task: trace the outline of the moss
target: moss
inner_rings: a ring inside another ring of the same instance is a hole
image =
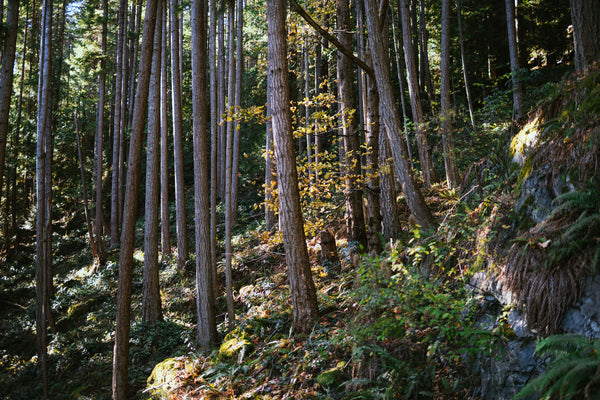
[[[232,335],[235,331],[229,333],[221,345],[219,349],[218,355],[219,359],[232,358],[236,356],[244,349],[244,352],[252,346],[252,344],[246,337],[245,333],[243,332],[239,335]]]
[[[527,156],[527,153],[537,144],[540,133],[540,128],[543,123],[543,121],[538,113],[535,117],[528,122],[512,139],[510,145],[510,152],[513,162],[523,165]]]
[[[153,399],[164,399],[168,398],[169,391],[176,388],[175,384],[178,373],[181,368],[181,361],[176,358],[168,358],[156,365],[147,380],[147,389],[151,394]]]
[[[324,388],[328,388],[333,386],[337,386],[340,382],[341,374],[342,369],[345,367],[346,363],[342,361],[337,364],[337,366],[328,370],[323,372],[317,376],[317,383]]]

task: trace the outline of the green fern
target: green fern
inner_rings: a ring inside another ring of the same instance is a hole
[[[552,356],[553,360],[545,373],[530,381],[514,399],[519,399],[538,394],[540,399],[557,399],[564,400],[589,398],[585,389],[589,383],[599,378],[598,373],[600,366],[600,339],[592,340],[578,335],[568,334],[551,336],[539,342],[535,352],[538,357],[545,357]]]

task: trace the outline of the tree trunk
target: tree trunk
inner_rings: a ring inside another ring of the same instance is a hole
[[[399,135],[401,128],[400,117],[395,105],[389,72],[386,49],[383,44],[383,40],[380,29],[378,10],[375,0],[365,0],[365,6],[369,36],[369,42],[372,53],[373,66],[380,97],[380,105],[393,156],[396,176],[400,180],[407,203],[419,223],[426,229],[435,228],[435,223],[422,194],[417,187],[408,160],[408,155],[406,147]]]
[[[267,232],[271,232],[275,229],[276,223],[274,197],[273,193],[276,188],[276,182],[273,146],[273,132],[270,101],[267,100],[266,108],[266,114],[267,118],[266,125],[265,167],[265,228]],[[267,99],[271,98],[270,97],[270,89],[268,84],[267,86]]]
[[[168,100],[167,45],[168,40],[167,29],[167,15],[168,13],[166,3],[162,3],[161,23],[161,36],[161,104],[160,111],[161,125],[160,129],[161,141],[160,172],[161,176],[160,180],[161,200],[161,250],[164,256],[170,256],[172,252],[171,246],[170,233],[169,200],[169,154],[168,140],[169,136],[168,127]]]
[[[182,93],[181,75],[179,59],[179,20],[176,7],[176,0],[170,0],[170,8],[169,12],[170,20],[171,68],[172,107],[173,129],[174,161],[175,187],[176,219],[177,243],[177,260],[179,269],[183,270],[187,259],[188,251],[185,203],[184,170],[183,156]]]
[[[427,22],[425,16],[425,0],[419,0],[419,34],[418,34],[420,42],[420,58],[419,56],[420,66],[419,71],[421,78],[421,87],[425,87],[428,98],[431,112],[434,115],[434,101],[435,93],[431,77],[429,60],[428,45],[429,33],[427,29]]]
[[[218,163],[218,180],[219,196],[223,201],[225,198],[226,156],[226,120],[225,116],[226,112],[226,77],[227,71],[225,57],[225,36],[224,11],[220,10],[218,22],[218,124],[219,128]],[[222,10],[225,7],[221,6]]]
[[[213,258],[210,227],[209,165],[208,138],[207,134],[206,73],[206,13],[204,0],[193,0],[192,5],[192,66],[193,124],[195,212],[196,280],[197,314],[198,318],[197,329],[199,344],[205,348],[209,348],[215,345],[218,339],[218,335],[216,326],[215,297],[213,279]]]
[[[211,218],[210,222],[211,230],[211,244],[212,266],[213,290],[215,297],[217,292],[217,270],[216,231],[217,182],[218,176],[217,156],[218,152],[218,135],[219,129],[217,125],[218,117],[218,85],[219,77],[217,76],[216,39],[216,27],[217,23],[216,8],[216,0],[209,0],[209,61],[210,83],[210,107],[211,163],[210,167],[211,179],[211,192],[210,196]]]
[[[465,85],[465,89],[468,105],[470,119],[474,134],[476,134],[477,130],[474,117],[472,98],[470,86],[468,76],[468,71],[466,61],[466,55],[463,36],[462,27],[462,11],[461,0],[456,0],[457,10],[458,27],[459,41],[461,53],[461,58],[463,74],[464,81]]]
[[[154,32],[158,0],[147,0],[140,61],[139,75],[134,106],[134,117],[132,127],[129,154],[125,200],[126,208],[123,217],[123,221],[119,259],[119,271],[114,352],[113,361],[112,390],[114,400],[125,400],[129,398],[128,385],[129,338],[131,314],[131,300],[134,246],[135,242],[135,228],[143,139],[143,133],[148,100],[149,84],[152,60]]]
[[[287,264],[293,311],[293,323],[296,330],[306,333],[310,332],[319,314],[314,283],[312,278],[306,244],[299,198],[297,170],[296,169],[294,143],[291,135],[292,129],[289,95],[287,56],[286,6],[284,0],[267,0],[268,41],[268,79],[272,118],[279,196],[280,217]]]
[[[19,0],[9,0],[7,6],[7,13],[5,42],[1,57],[2,62],[0,76],[0,200],[2,197],[5,163],[5,161],[10,105],[12,96],[13,84],[13,75],[18,27],[19,4]]]
[[[596,0],[570,0],[572,24],[573,28],[574,54],[575,70],[582,71],[588,66],[596,62],[600,61],[600,1]]]
[[[452,128],[452,111],[450,103],[450,10],[450,0],[442,0],[442,17],[440,74],[441,78],[440,90],[441,96],[441,113],[440,117],[441,121],[443,147],[446,176],[447,183],[450,188],[456,188],[459,183],[454,150]]]
[[[345,151],[345,174],[346,223],[348,232],[348,239],[358,243],[363,249],[367,249],[367,240],[363,207],[362,190],[358,182],[362,180],[360,145],[359,119],[357,113],[358,109],[353,82],[354,73],[351,61],[339,51],[338,53],[337,69],[338,75],[338,85],[343,147]],[[352,36],[350,22],[350,8],[348,0],[337,0],[337,9],[338,40],[344,47],[352,48]]]
[[[379,161],[380,169],[381,203],[382,225],[382,236],[387,241],[397,239],[401,229],[398,212],[397,200],[395,183],[395,179],[393,171],[394,163],[384,125],[380,130],[379,139],[380,146]]]
[[[106,92],[106,68],[107,46],[107,30],[108,8],[108,0],[102,0],[103,18],[101,40],[100,48],[103,56],[100,65],[100,71],[98,75],[98,100],[96,114],[95,169],[96,211],[95,219],[96,223],[95,229],[96,243],[96,248],[98,255],[98,263],[104,263],[106,256],[104,253],[103,230],[102,187],[102,173],[104,122],[105,94]]]
[[[49,180],[45,175],[49,172],[46,166],[51,148],[49,141],[50,137],[51,119],[50,111],[51,99],[52,53],[52,1],[44,0],[42,8],[41,31],[39,59],[38,98],[37,126],[36,165],[36,197],[37,203],[36,226],[36,330],[38,350],[38,362],[41,368],[44,399],[48,399],[47,336],[47,323],[50,316],[49,301],[52,264],[49,233],[51,223],[46,196],[48,192],[47,184]]]
[[[125,116],[123,112],[125,101],[125,90],[124,86],[125,76],[125,64],[126,60],[125,53],[126,18],[127,0],[121,0],[118,15],[119,26],[116,55],[116,63],[115,92],[114,99],[115,103],[113,121],[113,140],[112,163],[111,202],[111,247],[116,247],[119,240],[119,226],[120,218],[119,189],[121,185],[120,175],[122,161],[120,157],[121,156],[120,147],[123,124]]]
[[[408,85],[413,118],[413,122],[415,125],[418,151],[424,180],[426,186],[430,186],[435,180],[432,158],[429,150],[429,146],[427,136],[424,131],[424,121],[419,89],[417,69],[414,57],[412,57],[413,53],[411,38],[411,30],[407,0],[400,0],[400,6],[403,36],[405,60],[407,71]],[[381,87],[379,88],[380,94],[383,100],[383,95]],[[390,127],[388,126],[388,135],[390,132]],[[391,140],[392,144],[393,147],[393,140]],[[378,80],[378,87],[380,86]]]
[[[144,233],[144,256],[142,312],[142,320],[148,324],[154,324],[162,319],[162,313],[159,279],[158,240],[158,224],[160,184],[160,150],[161,128],[160,124],[161,90],[162,28],[164,3],[160,2],[157,8],[156,25],[154,31],[154,41],[148,103],[148,110],[146,162],[146,186]]]
[[[519,68],[518,53],[516,32],[515,23],[515,17],[514,0],[505,0],[506,17],[507,25],[508,40],[511,70],[511,77],[513,93],[513,109],[515,112],[515,117],[520,118],[523,112],[522,101],[522,91],[519,79]]]
[[[229,0],[228,37],[229,56],[228,63],[227,117],[225,165],[226,174],[225,179],[225,264],[227,311],[230,326],[235,320],[235,312],[233,304],[232,278],[231,273],[232,256],[231,235],[233,209],[232,208],[232,149],[234,122],[233,120],[235,72],[235,48],[234,44],[235,32],[235,0]]]
[[[236,35],[236,61],[235,102],[234,100],[236,114],[233,135],[232,160],[232,184],[231,188],[232,206],[232,224],[237,225],[238,201],[239,174],[240,134],[241,125],[242,121],[241,116],[242,78],[244,61],[243,54],[243,0],[237,0]]]

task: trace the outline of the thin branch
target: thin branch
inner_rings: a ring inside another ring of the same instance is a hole
[[[359,67],[365,71],[368,75],[374,79],[374,71],[368,64],[356,56],[351,50],[344,46],[332,35],[325,29],[318,24],[297,2],[297,0],[289,0],[291,8],[297,13],[325,39],[335,46],[338,50],[346,56]]]

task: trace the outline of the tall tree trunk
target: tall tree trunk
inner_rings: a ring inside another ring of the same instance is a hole
[[[514,0],[505,0],[506,17],[507,25],[508,40],[511,70],[511,77],[513,93],[513,109],[515,112],[515,117],[520,118],[523,112],[522,99],[522,91],[519,79],[519,64],[516,32],[515,23],[515,17]]]
[[[9,0],[7,6],[7,13],[5,43],[1,58],[2,62],[0,76],[0,201],[2,197],[7,139],[10,105],[12,96],[13,84],[13,75],[18,27],[19,4],[19,0]]]
[[[382,235],[385,240],[394,240],[398,238],[401,229],[398,212],[395,179],[393,171],[394,163],[388,139],[385,130],[385,126],[381,127],[379,136],[380,148],[379,158],[380,172],[381,200],[382,226]]]
[[[98,262],[103,263],[106,257],[104,253],[103,231],[102,188],[102,172],[104,124],[104,114],[106,86],[106,68],[107,46],[107,30],[108,8],[108,0],[102,0],[103,18],[101,40],[100,46],[102,57],[100,64],[100,71],[98,75],[98,100],[96,114],[95,168],[95,188],[96,194],[95,199],[96,205],[95,222],[96,249],[98,254]]]
[[[169,136],[168,125],[168,100],[167,45],[168,40],[167,29],[167,6],[163,0],[161,17],[162,21],[161,37],[161,105],[160,109],[161,125],[160,129],[161,133],[161,142],[160,171],[161,177],[160,181],[161,193],[161,250],[164,256],[170,256],[172,252],[170,236],[169,197],[169,154],[168,140]]]
[[[441,113],[440,117],[441,121],[443,147],[446,176],[447,183],[450,188],[456,188],[459,183],[454,150],[452,128],[452,109],[450,103],[450,11],[450,0],[442,0],[442,20],[441,43],[441,57],[440,68],[441,82],[440,86],[441,100]]]
[[[266,114],[267,118],[266,125],[265,167],[265,228],[267,232],[272,232],[275,228],[276,221],[275,210],[274,197],[273,193],[276,187],[276,182],[274,158],[273,145],[273,129],[271,116],[270,93],[270,88],[267,84],[267,95]]]
[[[433,164],[426,133],[424,131],[424,121],[418,82],[418,77],[415,60],[412,56],[413,52],[411,38],[411,30],[407,0],[400,0],[400,7],[403,36],[405,60],[407,71],[408,85],[412,111],[413,119],[416,129],[416,135],[420,161],[424,180],[426,185],[430,186],[435,180]],[[380,87],[380,96],[384,97]],[[391,129],[388,125],[388,135]]]
[[[218,155],[218,135],[219,129],[217,125],[218,117],[218,85],[219,77],[217,76],[216,37],[216,27],[217,23],[216,6],[216,0],[209,0],[209,61],[210,83],[210,107],[211,163],[210,167],[211,171],[211,192],[210,196],[211,218],[210,222],[211,230],[211,244],[212,266],[213,290],[215,297],[217,292],[217,270],[216,231],[216,214],[217,198],[218,168],[217,164],[218,160],[217,153]]]
[[[462,28],[462,9],[461,0],[456,0],[457,10],[457,24],[459,37],[459,41],[461,53],[461,60],[463,73],[463,77],[465,85],[465,89],[468,105],[470,119],[474,134],[478,133],[474,117],[473,106],[471,91],[468,76],[468,70],[466,60],[466,55],[463,35]]]
[[[235,102],[234,100],[236,114],[233,135],[232,160],[232,184],[231,188],[232,206],[232,224],[237,225],[238,201],[239,174],[240,134],[241,125],[242,121],[241,116],[242,78],[244,61],[243,52],[243,0],[237,0],[236,13],[236,55],[237,57],[236,61]]]
[[[575,69],[581,71],[595,62],[600,61],[600,2],[597,0],[570,0],[572,24],[573,28],[574,54]]]
[[[267,0],[268,39],[268,83],[270,87],[270,95],[277,174],[281,225],[288,269],[288,276],[292,301],[294,327],[300,332],[310,332],[319,314],[314,283],[311,274],[300,206],[294,145],[291,134],[292,130],[291,115],[289,107],[289,92],[287,58],[286,6],[284,0]]]
[[[308,38],[304,38],[303,49],[304,81],[304,92],[305,102],[304,111],[306,134],[306,145],[309,185],[312,180],[313,174],[312,162],[313,160],[312,149],[312,136],[310,129],[310,119],[311,111],[309,97],[310,99],[310,66]],[[267,133],[269,133],[269,127],[267,127]]]
[[[408,159],[408,153],[405,145],[399,135],[401,128],[400,117],[395,105],[390,79],[386,48],[384,46],[380,26],[379,16],[377,12],[378,8],[374,0],[365,0],[365,6],[369,36],[369,42],[372,53],[373,66],[380,97],[380,104],[386,129],[389,139],[393,156],[396,176],[400,180],[407,203],[419,223],[426,229],[435,227],[435,223],[422,195],[416,185]],[[404,38],[410,38],[406,34]]]
[[[122,162],[120,148],[124,116],[123,112],[125,101],[125,94],[124,82],[126,55],[125,57],[126,29],[126,18],[127,0],[121,0],[119,8],[118,17],[119,24],[116,55],[116,63],[115,92],[114,99],[115,103],[113,121],[113,140],[112,163],[111,202],[111,247],[116,247],[119,240],[119,231],[120,214],[119,193],[121,185],[120,174]]]
[[[219,196],[223,201],[225,198],[226,156],[226,120],[225,116],[226,112],[226,76],[227,72],[225,56],[225,42],[224,5],[222,0],[220,8],[218,23],[218,111],[219,140],[218,163],[218,180]]]
[[[339,100],[341,115],[342,141],[345,152],[345,187],[346,209],[346,222],[349,240],[357,242],[363,249],[367,249],[367,240],[363,207],[362,190],[358,182],[362,180],[360,145],[359,119],[357,113],[358,109],[353,82],[354,73],[351,61],[339,51],[337,64]],[[337,0],[337,9],[338,40],[344,47],[352,48],[352,36],[350,22],[350,6],[348,0]]]
[[[130,330],[133,259],[135,236],[135,228],[143,139],[143,133],[148,100],[149,84],[152,60],[154,32],[158,0],[147,0],[140,61],[140,71],[135,98],[133,123],[130,142],[125,199],[126,211],[123,216],[123,224],[121,238],[121,247],[119,257],[119,272],[114,350],[113,361],[112,390],[114,400],[125,400],[129,398],[128,387],[129,334]]]
[[[235,48],[234,44],[235,32],[235,0],[230,0],[229,5],[228,28],[228,48],[229,52],[228,73],[227,108],[227,123],[226,142],[225,165],[226,174],[225,179],[225,266],[226,284],[227,312],[229,320],[229,324],[233,324],[235,320],[235,313],[233,303],[232,278],[231,274],[232,256],[231,236],[232,222],[232,195],[231,191],[232,185],[232,163],[233,121],[233,104],[235,77]]]
[[[160,184],[160,153],[161,125],[160,116],[161,98],[162,27],[164,7],[164,2],[160,1],[157,10],[157,15],[155,29],[148,103],[148,128],[146,156],[146,185],[144,235],[144,260],[142,296],[142,320],[148,324],[154,324],[162,319],[162,312],[159,279],[158,236],[158,224]]]
[[[434,114],[434,95],[435,97],[434,89],[431,77],[428,48],[429,33],[427,29],[427,23],[425,15],[425,0],[419,0],[419,33],[418,33],[420,44],[419,51],[420,49],[420,55],[419,59],[420,63],[419,73],[421,77],[420,81],[421,83],[421,87],[424,87],[428,97],[431,113]]]
[[[44,390],[44,398],[48,399],[47,336],[47,322],[50,317],[49,300],[51,289],[49,285],[51,281],[51,266],[52,262],[50,248],[49,233],[51,222],[49,218],[50,212],[46,198],[48,192],[46,175],[49,171],[46,166],[51,148],[49,141],[51,133],[51,87],[52,65],[52,1],[44,0],[42,8],[40,48],[39,60],[38,101],[37,124],[36,170],[36,194],[37,204],[36,227],[36,329],[39,359],[42,375],[42,383]]]
[[[213,279],[213,258],[210,227],[209,162],[207,126],[206,81],[206,21],[205,0],[193,0],[192,5],[192,67],[193,125],[194,167],[195,209],[196,276],[196,290],[198,322],[197,326],[198,340],[201,346],[208,348],[212,347],[218,340],[218,335],[216,327],[215,297]]]
[[[183,152],[182,103],[182,91],[181,76],[179,58],[179,20],[176,7],[176,0],[170,0],[170,8],[169,12],[170,20],[171,68],[172,98],[173,135],[174,153],[175,193],[176,213],[177,253],[178,268],[183,271],[188,253],[185,200]]]

